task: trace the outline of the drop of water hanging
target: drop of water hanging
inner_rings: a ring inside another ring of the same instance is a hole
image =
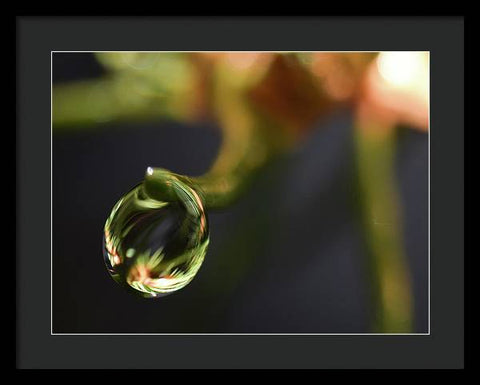
[[[154,199],[149,195],[143,183],[137,186],[119,200],[114,207],[105,224],[103,241],[104,247],[104,257],[107,268],[113,279],[126,288],[144,297],[161,297],[185,287],[196,275],[204,259],[209,241],[208,220],[201,201],[194,189],[176,178],[171,178],[168,183],[169,189],[173,194],[165,201]]]

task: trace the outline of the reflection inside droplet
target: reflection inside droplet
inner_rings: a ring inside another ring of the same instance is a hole
[[[195,191],[178,180],[174,180],[172,188],[179,200],[165,202],[153,199],[146,193],[143,184],[137,186],[118,201],[106,222],[104,230],[104,255],[107,268],[113,278],[122,285],[145,297],[158,297],[183,288],[194,278],[204,259],[209,240],[207,217]]]

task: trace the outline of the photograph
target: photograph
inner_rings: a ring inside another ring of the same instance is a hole
[[[138,49],[114,51],[51,50],[51,101],[51,335],[59,335],[383,335],[431,335],[430,256],[430,50],[419,51],[160,51]]]

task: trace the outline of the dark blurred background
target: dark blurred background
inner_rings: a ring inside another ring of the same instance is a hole
[[[130,294],[115,283],[106,270],[102,254],[102,232],[106,218],[116,201],[142,179],[147,166],[162,167],[181,174],[202,175],[215,159],[221,138],[218,128],[207,125],[185,125],[170,122],[129,124],[106,124],[98,128],[53,133],[53,333],[368,333],[370,310],[365,246],[358,209],[358,193],[354,179],[353,116],[349,110],[341,110],[316,125],[304,142],[265,169],[246,195],[234,206],[223,212],[210,212],[210,246],[204,263],[195,279],[181,291],[159,299],[143,299]],[[404,240],[413,286],[415,319],[414,332],[428,332],[428,134],[403,127],[398,138],[396,164],[404,230]],[[105,73],[91,53],[54,53],[53,58],[53,83],[98,77]]]

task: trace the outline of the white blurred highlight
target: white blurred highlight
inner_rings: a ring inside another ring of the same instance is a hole
[[[424,52],[383,52],[378,56],[377,64],[380,75],[389,83],[393,86],[403,88],[408,88],[416,85],[420,82],[422,82],[425,76],[425,63],[427,58]]]
[[[369,109],[378,116],[393,123],[398,122],[405,123],[422,130],[428,130],[429,108],[429,52],[412,52],[403,51],[399,52],[381,52],[371,67],[369,73],[367,85],[367,96]]]

